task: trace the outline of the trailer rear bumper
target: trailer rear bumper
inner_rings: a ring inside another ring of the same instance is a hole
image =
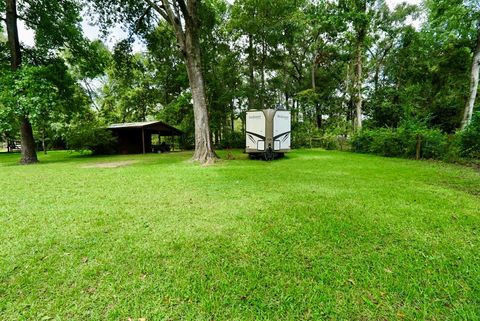
[[[284,149],[274,151],[274,150],[270,148],[266,149],[268,150],[262,151],[251,149],[246,149],[245,151],[248,155],[249,153],[250,158],[257,159],[271,160],[280,158],[284,156],[284,154],[290,151],[290,149]]]
[[[265,154],[266,152],[265,150],[249,149],[245,149],[245,153],[250,154]],[[274,153],[286,153],[292,151],[289,149],[279,149],[281,150],[276,150],[272,152]]]

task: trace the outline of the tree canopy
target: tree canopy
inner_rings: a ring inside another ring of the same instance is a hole
[[[282,107],[291,111],[298,146],[329,133],[351,134],[364,128],[396,128],[407,123],[439,130],[450,135],[468,125],[478,107],[477,93],[480,56],[480,8],[476,0],[424,1],[418,6],[403,3],[392,8],[383,0],[255,0],[239,0],[232,2],[221,0],[161,0],[29,1],[17,2],[18,18],[35,31],[35,46],[21,45],[21,71],[10,72],[7,61],[12,59],[12,42],[6,34],[1,42],[2,74],[3,80],[0,110],[0,128],[4,137],[15,138],[23,116],[30,119],[37,139],[43,125],[74,118],[65,115],[74,114],[81,118],[95,118],[101,123],[162,119],[186,132],[182,145],[206,150],[198,159],[204,161],[213,154],[213,146],[241,147],[245,110]],[[108,48],[101,40],[88,42],[80,29],[81,16],[89,13],[106,32],[113,26],[123,26],[129,36]],[[135,37],[144,43],[144,52],[134,52],[131,45]],[[0,10],[6,12],[9,0],[0,4]]]

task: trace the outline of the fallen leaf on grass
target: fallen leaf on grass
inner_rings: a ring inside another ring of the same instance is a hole
[[[96,289],[94,287],[90,287],[86,289],[85,288],[85,292],[89,294],[91,294],[95,293]]]

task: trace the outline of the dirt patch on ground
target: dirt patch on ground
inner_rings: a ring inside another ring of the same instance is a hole
[[[84,166],[81,168],[116,168],[131,165],[139,162],[137,161],[129,160],[131,161],[122,161],[110,162],[96,163]]]

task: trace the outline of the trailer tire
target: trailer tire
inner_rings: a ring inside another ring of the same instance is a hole
[[[264,154],[265,160],[269,161],[274,159],[274,155],[273,151],[271,147],[267,148],[267,149]]]

